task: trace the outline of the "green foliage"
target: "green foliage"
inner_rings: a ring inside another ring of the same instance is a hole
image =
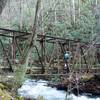
[[[57,0],[56,1],[50,0],[52,1],[43,0],[42,2],[42,6],[39,18],[37,31],[39,33],[44,32],[51,35],[56,35],[67,38],[75,39],[79,38],[83,41],[89,41],[89,37],[91,37],[92,33],[96,30],[99,30],[99,21],[96,20],[95,16],[96,15],[97,15],[99,11],[97,10],[96,10],[96,14],[93,12],[94,8],[95,1],[85,0],[87,1],[83,2],[80,0],[80,4],[79,6],[78,0],[74,0],[75,2],[75,21],[74,26],[71,22],[71,15],[70,10],[69,8],[71,7],[70,3],[72,0],[69,2],[68,0],[61,0],[63,1]],[[9,14],[8,18],[10,21],[8,22],[6,18],[2,18],[4,17],[4,14],[3,14],[1,18],[0,25],[1,26],[6,27],[4,26],[9,26],[14,29],[19,30],[20,28],[21,16],[22,18],[22,30],[25,31],[31,30],[32,27],[34,22],[34,17],[35,7],[36,1],[32,0],[30,0],[27,2],[24,1],[21,5],[21,11],[20,10],[20,5],[17,5],[17,3],[12,1],[10,3],[11,6],[18,6],[18,8],[14,8],[14,9],[10,8],[10,13],[9,10],[6,8],[4,12],[8,11],[7,13]],[[100,3],[100,2],[97,0],[98,3],[99,5]],[[79,8],[80,10],[80,17],[79,14]],[[95,7],[97,9],[98,7],[98,5],[97,4],[97,8]],[[70,9],[74,10],[73,8]],[[96,24],[97,21],[97,26]],[[13,10],[15,9],[15,11]],[[74,16],[73,14],[72,16]],[[95,28],[95,30],[93,29]]]

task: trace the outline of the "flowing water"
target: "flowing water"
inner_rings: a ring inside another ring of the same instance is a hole
[[[56,88],[52,88],[47,86],[48,81],[47,83],[47,81],[39,80],[38,81],[29,79],[27,80],[23,83],[22,87],[18,89],[18,94],[26,98],[31,98],[35,99],[39,96],[43,96],[45,100],[65,100],[66,94],[66,92],[64,91],[57,90]],[[80,96],[78,97],[72,94],[67,96],[68,98],[68,100],[100,100],[100,98],[91,98],[84,96]]]

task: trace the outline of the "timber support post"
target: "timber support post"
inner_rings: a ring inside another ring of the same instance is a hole
[[[14,38],[16,38],[14,33],[13,32],[12,44],[12,56],[13,64],[17,63],[16,62],[15,60],[16,58],[16,39]]]
[[[8,57],[7,53],[1,40],[0,38],[0,42],[3,50],[6,57],[6,59],[8,62],[10,69],[11,72],[13,72],[12,65]]]
[[[45,71],[45,67],[44,69],[45,63],[45,37],[42,37],[40,41],[41,49],[41,55],[42,67],[42,73],[46,72]]]

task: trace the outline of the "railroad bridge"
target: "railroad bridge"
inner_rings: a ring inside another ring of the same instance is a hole
[[[38,70],[41,72],[43,72],[43,70],[47,70],[47,74],[52,68],[55,74],[56,73],[63,74],[61,73],[60,73],[63,68],[65,61],[64,63],[64,58],[63,56],[66,50],[71,52],[72,57],[69,62],[70,69],[71,71],[76,70],[81,72],[81,70],[84,71],[89,70],[90,72],[95,71],[93,72],[97,71],[98,73],[98,68],[94,68],[97,67],[99,67],[100,62],[99,56],[98,56],[100,53],[97,52],[97,48],[98,49],[100,45],[95,43],[96,44],[82,42],[79,40],[73,40],[60,37],[46,35],[41,33],[42,34],[38,34],[36,38],[36,42],[39,43],[40,46],[34,45],[34,49],[33,53],[36,53],[38,57],[38,60],[33,60],[31,59],[32,62],[28,62],[33,66],[36,66],[32,68],[32,67],[29,69],[37,71]],[[4,46],[5,42],[0,39],[1,46],[2,48],[2,53],[3,51],[2,57],[3,61],[1,61],[5,64],[6,62],[10,67],[13,65],[19,64],[22,60],[22,56],[24,47],[23,48],[22,44],[28,44],[28,39],[31,35],[31,32],[25,32],[13,30],[8,29],[0,28],[0,36],[5,38],[6,39],[10,40],[10,42],[8,43],[6,43],[6,47]],[[50,52],[47,51],[47,47],[48,45],[52,45],[52,51]],[[89,54],[91,50],[94,50],[94,55],[90,54]],[[17,53],[21,54],[18,60]],[[98,65],[95,64],[98,62]],[[90,57],[90,58],[88,57],[89,55]],[[92,60],[91,58],[92,56]]]

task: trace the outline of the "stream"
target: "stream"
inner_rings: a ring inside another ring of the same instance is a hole
[[[26,98],[30,98],[34,100],[35,99],[39,96],[43,96],[45,100],[65,100],[66,95],[66,91],[58,90],[56,88],[48,87],[47,85],[48,81],[40,80],[38,80],[38,81],[29,79],[27,80],[23,83],[22,87],[18,89],[18,94],[23,97]],[[100,98],[96,97],[98,98],[90,98],[84,95],[78,96],[73,95],[75,94],[71,94],[67,96],[68,100],[100,100]]]

